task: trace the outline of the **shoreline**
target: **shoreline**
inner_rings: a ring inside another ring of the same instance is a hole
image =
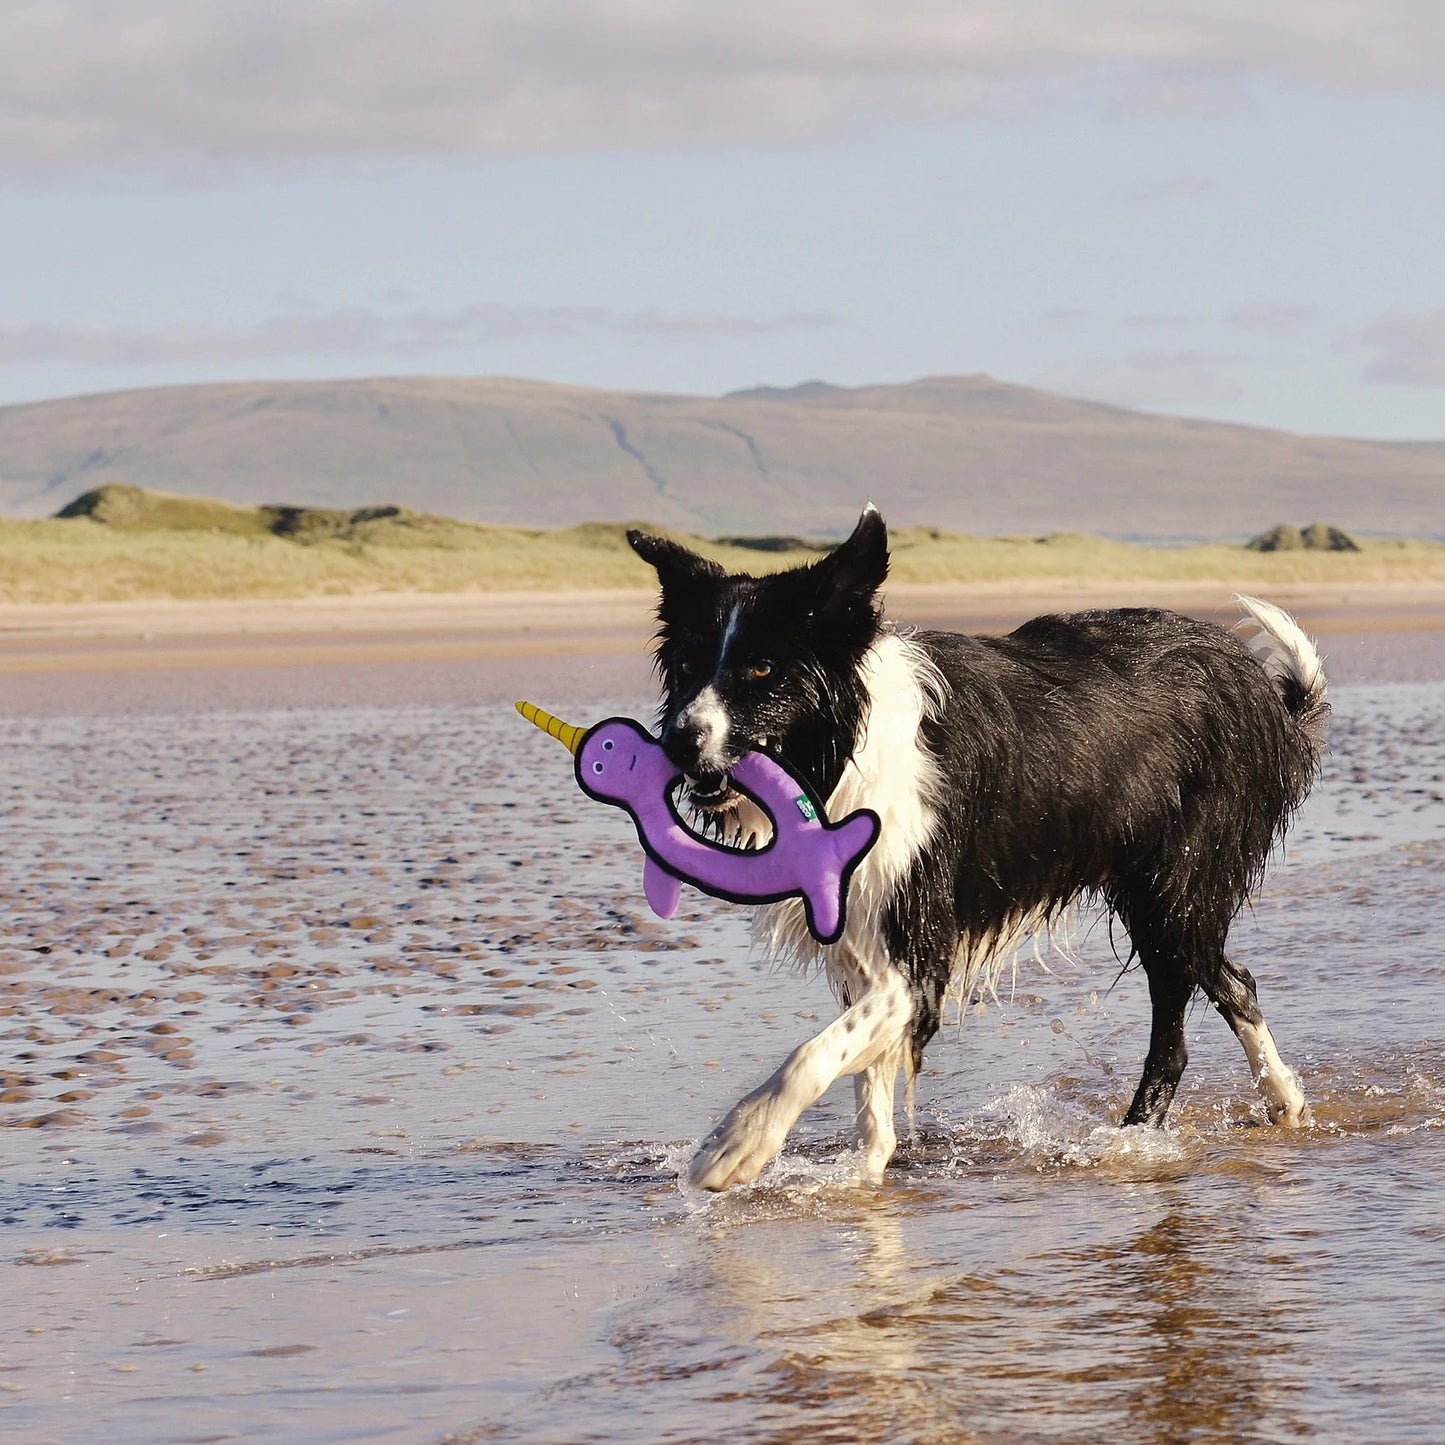
[[[528,696],[555,710],[603,701],[635,707],[656,695],[650,652],[655,591],[613,591],[452,594],[380,594],[283,600],[0,605],[0,716],[202,713],[321,707],[491,704]],[[1380,583],[1343,586],[1300,584],[1270,590],[1269,598],[1293,613],[1320,645],[1332,683],[1433,681],[1445,677],[1445,585]],[[999,634],[1042,612],[1113,606],[1166,605],[1231,627],[1241,616],[1228,583],[1082,583],[1046,587],[1017,583],[894,585],[885,594],[887,616],[925,628]]]
[[[76,639],[117,642],[124,639],[278,637],[378,634],[590,634],[650,624],[655,592],[649,588],[448,593],[400,592],[278,599],[154,600],[104,602],[0,604],[0,650],[13,651],[15,644]],[[1112,606],[1160,606],[1201,613],[1236,612],[1233,597],[1244,588],[1225,582],[1079,581],[1043,584],[1020,578],[1006,582],[889,584],[885,589],[886,613],[901,621],[948,616],[987,632],[991,623],[1009,627],[1041,612]],[[1445,584],[1422,582],[1363,582],[1355,583],[1290,583],[1267,589],[1269,599],[1295,612],[1305,624],[1315,619],[1341,630],[1404,630],[1445,626]]]

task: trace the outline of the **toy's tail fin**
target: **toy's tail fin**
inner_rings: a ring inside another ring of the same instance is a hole
[[[539,728],[560,741],[575,755],[586,729],[565,723],[544,710],[528,702],[518,700],[515,705],[518,712],[525,718]]]
[[[830,944],[841,938],[846,922],[846,908],[849,885],[854,870],[876,841],[881,826],[876,813],[866,809],[853,813],[836,825],[830,825],[825,831],[820,846],[826,850],[826,861],[821,862],[818,875],[804,890],[805,911],[809,928],[819,943]]]

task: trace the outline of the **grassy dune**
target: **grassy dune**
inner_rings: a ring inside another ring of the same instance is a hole
[[[340,511],[240,507],[205,499],[113,487],[89,496],[76,515],[33,521],[0,520],[0,602],[68,602],[140,599],[266,598],[407,591],[439,592],[647,587],[653,575],[627,548],[623,525],[593,524],[554,530],[479,526],[387,508]],[[1303,582],[1445,583],[1445,543],[1369,541],[1356,553],[1298,551],[1261,554],[1228,544],[1160,549],[1071,534],[1040,537],[986,538],[917,527],[893,533],[893,578],[908,583],[1109,581],[1214,582],[1251,587]],[[807,561],[819,554],[799,545],[771,551],[689,537],[683,540],[732,569],[760,572]]]

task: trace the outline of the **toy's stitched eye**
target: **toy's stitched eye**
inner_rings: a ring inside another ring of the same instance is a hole
[[[603,741],[602,746],[604,751],[609,751],[613,749],[615,745],[613,741],[609,739]]]
[[[600,761],[595,761],[592,766],[594,774],[601,774],[604,770],[604,764]]]
[[[772,671],[772,665],[770,661],[764,660],[759,660],[748,665],[745,669],[747,676],[756,680],[761,680],[769,677]]]

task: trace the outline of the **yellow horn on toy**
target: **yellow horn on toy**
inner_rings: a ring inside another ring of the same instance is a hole
[[[586,729],[565,723],[551,714],[529,702],[519,700],[515,704],[517,711],[525,718],[539,728],[560,741],[575,755]]]

